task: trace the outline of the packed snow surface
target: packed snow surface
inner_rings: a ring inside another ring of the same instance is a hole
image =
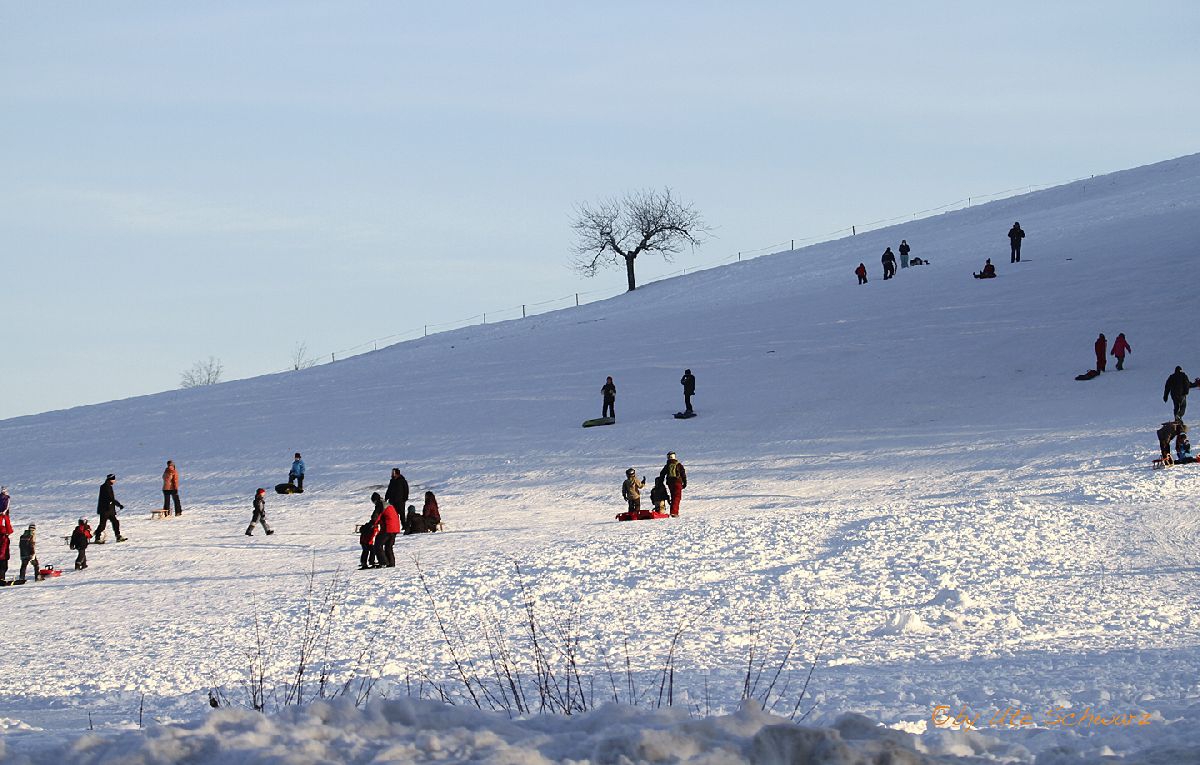
[[[1200,225],[1200,154],[649,285],[618,298],[522,320],[443,333],[313,369],[0,421],[0,481],[10,488],[14,525],[38,524],[41,562],[68,569],[61,578],[4,589],[0,757],[11,762],[153,763],[484,762],[1094,762],[1200,763],[1200,525],[1196,511],[1200,466],[1151,470],[1157,426],[1172,415],[1161,388],[1176,364],[1199,376],[1195,266]],[[397,568],[358,571],[358,525],[395,465],[412,482],[412,504],[435,490],[446,526],[442,533],[400,538]],[[680,518],[618,524],[625,468],[654,479],[672,449],[688,468]],[[64,538],[81,515],[94,519],[97,488],[113,471],[126,542],[90,548],[90,569],[75,573]],[[295,450],[308,464],[305,494],[267,497],[274,536],[244,536],[254,490],[283,481]],[[1099,332],[1133,345],[1125,368],[1082,383]],[[151,521],[166,459],[179,465],[184,516]],[[880,253],[905,238],[926,264],[880,280]],[[609,374],[617,384],[616,425],[585,429],[579,423],[600,414],[600,387]],[[676,420],[684,368],[697,375],[696,419]],[[1006,231],[1018,219],[1027,232],[1021,264],[1009,264]],[[306,644],[307,675],[297,694],[287,692]],[[258,667],[266,716],[251,710]],[[1000,277],[971,279],[990,256]],[[865,261],[871,283],[858,287],[852,269]]]

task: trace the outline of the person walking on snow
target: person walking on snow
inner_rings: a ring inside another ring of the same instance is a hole
[[[905,268],[909,267],[909,254],[911,249],[906,240],[902,240],[899,246],[898,250],[900,257],[900,267]]]
[[[854,273],[858,278],[858,285],[868,284],[867,271],[864,263],[860,262]]]
[[[693,410],[691,399],[695,392],[696,380],[690,369],[686,369],[680,381],[683,388],[685,403],[685,412],[691,414]]]
[[[1123,365],[1126,353],[1132,353],[1132,347],[1127,343],[1124,333],[1119,333],[1112,346],[1111,355],[1117,359],[1116,369],[1119,371],[1123,370]]]
[[[179,481],[179,475],[173,460],[168,460],[163,475],[163,512],[165,516],[170,509],[170,503],[173,498],[174,510],[175,516],[182,516],[182,510],[178,493]]]
[[[1095,342],[1094,348],[1096,357],[1096,370],[1099,372],[1104,372],[1106,368],[1107,342],[1105,335],[1101,332]]]
[[[1008,233],[1010,243],[1011,263],[1021,262],[1021,248],[1022,240],[1025,236],[1025,232],[1021,228],[1019,222],[1015,222]]]
[[[295,487],[299,492],[303,492],[303,486],[305,471],[305,464],[299,452],[294,454],[294,460],[290,469],[288,479],[288,484]]]
[[[608,376],[601,390],[603,400],[602,417],[609,417],[615,420],[615,407],[616,387],[611,376]]]
[[[86,556],[86,550],[92,536],[91,530],[90,526],[85,518],[80,518],[77,525],[72,534],[70,540],[70,548],[77,551],[77,558],[75,562],[75,570],[82,570],[88,567]]]
[[[40,567],[36,551],[36,524],[30,524],[19,540],[19,550],[21,561],[20,577],[16,582],[21,583],[27,582],[26,575],[28,566],[32,562],[36,582],[43,578],[40,572]]]
[[[10,544],[10,537],[14,531],[9,514],[9,497],[6,487],[0,487],[0,584],[6,583],[7,568],[11,553]]]
[[[640,510],[640,497],[641,491],[645,486],[645,481],[644,477],[639,480],[634,468],[629,468],[626,472],[626,479],[622,486],[622,497],[628,502],[628,511],[632,514],[637,514]]]
[[[891,278],[895,275],[896,269],[896,261],[895,256],[890,247],[887,247],[882,256],[882,263],[884,275],[882,279],[886,280]]]
[[[379,528],[378,519],[382,513],[382,499],[377,491],[371,495],[371,500],[374,506],[370,520],[360,526],[360,544],[361,548],[360,561],[360,570],[375,567],[373,562],[376,538]]]
[[[252,519],[244,534],[251,537],[256,524],[260,522],[267,535],[272,535],[275,531],[269,527],[266,517],[266,512],[265,489],[259,488],[256,492],[253,502],[253,506]]]
[[[1174,416],[1176,420],[1182,420],[1185,413],[1189,389],[1197,386],[1191,382],[1180,366],[1177,366],[1173,374],[1168,377],[1165,384],[1163,398],[1164,404],[1170,398],[1173,404]]]
[[[682,463],[677,460],[675,452],[668,452],[667,461],[660,473],[670,493],[670,516],[678,516],[682,492],[686,488],[687,482],[685,469]]]
[[[97,511],[100,517],[100,522],[95,533],[95,538],[99,541],[105,529],[107,524],[111,524],[117,542],[127,541],[127,538],[121,535],[119,522],[117,518],[117,508],[124,510],[124,506],[115,497],[114,485],[116,480],[115,474],[109,473],[99,491]]]

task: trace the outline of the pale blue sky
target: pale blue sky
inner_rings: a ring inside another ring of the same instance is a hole
[[[718,237],[673,265],[639,260],[640,280],[756,248],[936,206],[964,196],[1112,171],[1195,152],[1200,90],[1200,5],[1191,2],[647,3],[52,2],[0,2],[0,275],[5,319],[0,326],[0,418],[168,389],[194,361],[216,355],[231,378],[282,370],[298,341],[319,355],[418,327],[585,291],[620,293],[625,277],[616,269],[587,280],[567,268],[573,205],[635,188],[668,186],[700,208]]]

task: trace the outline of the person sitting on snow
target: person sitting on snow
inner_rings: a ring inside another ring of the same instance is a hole
[[[981,272],[973,274],[974,278],[981,279],[988,279],[996,277],[996,270],[990,259],[988,257]]]
[[[655,480],[654,485],[651,491],[650,498],[655,512],[666,514],[668,511],[669,493],[665,484],[665,478],[660,475]]]
[[[1196,462],[1196,458],[1192,453],[1190,442],[1185,432],[1180,432],[1176,438],[1175,446],[1176,454],[1175,463],[1187,464]]]

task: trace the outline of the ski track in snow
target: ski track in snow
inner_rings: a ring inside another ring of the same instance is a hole
[[[842,714],[855,711],[895,729],[903,748],[942,761],[1085,762],[1124,752],[1140,762],[1195,762],[1200,741],[1200,525],[1195,508],[1200,467],[1151,471],[1162,381],[1177,362],[1195,375],[1200,363],[1180,337],[1159,331],[1163,306],[1196,306],[1189,286],[1172,277],[1200,222],[1200,155],[643,287],[632,295],[532,319],[460,330],[310,370],[0,422],[0,469],[13,494],[13,524],[39,523],[41,562],[71,568],[64,537],[80,514],[94,519],[95,492],[105,472],[116,471],[126,543],[90,547],[88,571],[4,591],[6,627],[0,641],[12,681],[0,699],[0,739],[10,760],[118,762],[115,748],[198,746],[188,761],[325,762],[295,725],[356,739],[341,755],[346,762],[604,760],[621,754],[635,761],[763,761],[759,731],[784,720],[737,709],[749,655],[765,656],[768,676],[793,638],[797,651],[768,706],[786,719],[815,660],[803,712],[815,705],[806,723],[854,728]],[[529,596],[544,627],[573,633],[593,701],[628,700],[627,681],[642,711],[611,707],[581,719],[512,721],[405,699],[438,683],[461,705],[465,699],[417,564],[453,637],[458,660],[488,667],[487,631],[498,626],[520,655]],[[389,701],[360,714],[339,703],[262,720],[237,708],[207,715],[207,690],[221,687],[237,702],[259,619],[275,670],[285,671],[302,627],[309,578],[318,591],[344,576],[331,651],[336,678],[370,669]],[[397,540],[398,569],[358,571],[356,526],[395,463],[411,480],[415,505],[427,487],[437,491],[447,531]],[[990,711],[1014,705],[1041,717],[1055,706],[1153,714],[1152,727],[950,731],[929,724],[934,705]],[[616,524],[621,476],[631,464],[651,480],[672,448],[689,468],[680,519]],[[305,495],[267,497],[273,536],[244,537],[253,489],[278,483],[298,447],[310,466]],[[903,236],[934,263],[857,289],[848,273]],[[1126,332],[1135,349],[1125,371],[1078,383],[1097,331]],[[970,269],[1001,250],[1005,227],[1017,218],[1029,232],[1026,265],[1007,267],[992,285],[971,281]],[[185,516],[151,522],[161,466],[169,456],[180,465]],[[617,426],[585,430],[606,373],[618,380]],[[672,636],[682,629],[675,657],[676,710],[652,712]],[[689,365],[698,376],[697,419],[676,423],[679,373]],[[386,727],[403,741],[389,750],[376,739]],[[605,743],[566,745],[606,729]],[[617,751],[660,735],[667,744]],[[891,734],[862,735],[868,750]],[[1122,254],[1137,245],[1137,269]]]

